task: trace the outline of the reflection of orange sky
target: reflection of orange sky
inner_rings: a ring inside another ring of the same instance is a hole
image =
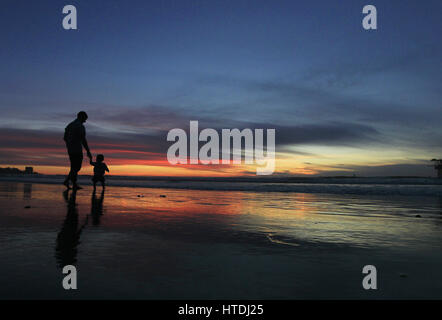
[[[432,224],[422,225],[410,224],[411,219],[404,219],[404,210],[403,199],[397,199],[397,207],[391,199],[364,197],[362,203],[360,197],[350,197],[346,195],[255,192],[209,191],[115,187],[110,187],[104,192],[101,225],[105,227],[106,232],[100,232],[100,236],[106,237],[105,233],[111,231],[108,236],[109,241],[119,235],[121,240],[126,237],[121,233],[115,235],[112,231],[124,230],[134,233],[139,227],[143,233],[147,230],[158,231],[169,237],[173,237],[176,230],[183,236],[192,236],[194,231],[205,237],[201,230],[211,227],[207,232],[218,232],[218,236],[229,236],[235,240],[241,231],[248,241],[260,240],[274,245],[299,246],[308,241],[316,245],[321,242],[341,244],[346,243],[365,247],[375,245],[392,247],[392,239],[403,239],[395,245],[405,246],[428,246],[427,242],[416,241],[416,234],[434,234],[435,230]],[[47,228],[49,222],[58,228],[68,212],[68,198],[64,199],[61,186],[46,184],[2,183],[3,187],[0,193],[0,198],[4,199],[2,205],[14,210],[6,210],[4,214],[21,218],[12,220],[21,225],[24,221]],[[76,207],[79,223],[86,223],[88,215],[92,214],[94,197],[91,187],[86,187],[76,195]],[[383,209],[387,206],[401,214],[385,214]],[[31,212],[24,207],[32,200]],[[95,197],[100,198],[100,187]],[[259,237],[250,237],[251,233]]]
[[[260,198],[257,202],[263,202],[266,204],[258,210],[260,212],[256,212],[257,205],[256,200],[250,201],[250,199],[243,202],[242,207],[243,212],[249,212],[259,216],[261,218],[264,216],[270,219],[292,219],[294,214],[298,220],[298,218],[303,219],[310,215],[311,219],[311,215],[317,212],[317,207],[315,203],[318,199],[317,195],[310,193],[293,193],[289,194],[283,193],[268,193],[264,194],[260,194]],[[253,215],[249,218],[253,219]]]
[[[119,187],[108,187],[104,195],[104,207],[108,209],[106,221],[109,225],[121,223],[121,219],[127,219],[129,214],[131,219],[145,219],[147,214],[150,219],[168,219],[197,218],[201,215],[211,215],[224,216],[223,220],[232,218],[229,223],[233,225],[242,224],[245,229],[249,224],[262,224],[268,232],[272,231],[272,221],[287,221],[287,226],[302,223],[302,220],[314,220],[318,218],[313,214],[317,212],[317,195],[296,193],[291,194],[281,193],[264,193],[258,194],[251,192],[229,191],[182,190],[147,188]],[[87,186],[85,189],[77,193],[76,201],[79,213],[86,214],[90,213],[92,189]],[[43,201],[54,201],[54,194],[61,194],[58,186],[50,185],[38,185],[38,195],[34,189],[33,199]],[[101,193],[100,187],[95,197],[99,198]],[[55,201],[61,201],[63,197],[57,196]],[[18,188],[17,192],[22,192],[22,188]]]
[[[223,198],[222,194],[209,191],[198,191],[186,192],[173,190],[137,188],[119,188],[119,196],[112,196],[109,192],[105,195],[106,201],[106,206],[122,212],[141,212],[146,211],[150,214],[159,214],[164,217],[169,215],[174,217],[181,215],[188,217],[195,216],[208,213],[212,214],[233,215],[241,214],[243,210],[243,202],[237,200],[240,199],[240,193],[235,198],[236,192],[230,193],[228,198]]]

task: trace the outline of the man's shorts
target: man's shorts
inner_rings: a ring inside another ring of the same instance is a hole
[[[77,171],[79,171],[80,170],[82,165],[83,155],[82,153],[68,153],[71,165],[71,169],[72,168]]]

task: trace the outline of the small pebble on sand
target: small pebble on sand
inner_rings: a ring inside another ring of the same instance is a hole
[[[165,198],[167,196],[165,195],[160,195],[160,197]]]
[[[27,205],[29,206],[25,206],[24,208],[29,209],[27,208],[31,208],[31,206]]]
[[[419,215],[414,216],[420,218],[422,216],[418,214]]]

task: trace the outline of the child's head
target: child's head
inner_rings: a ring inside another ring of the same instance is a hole
[[[104,156],[102,154],[98,154],[96,158],[97,163],[98,162],[100,162],[104,161]]]

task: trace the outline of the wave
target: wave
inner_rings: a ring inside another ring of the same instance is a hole
[[[108,176],[106,182],[108,186],[153,188],[164,188],[201,190],[268,192],[318,193],[344,194],[367,195],[394,195],[417,196],[442,196],[442,180],[433,178],[304,178],[284,179],[276,178],[272,179],[252,178],[195,178],[163,177],[136,177]],[[58,184],[62,183],[64,176],[54,175],[24,175],[22,176],[1,176],[0,181],[9,181],[33,183]],[[85,185],[91,185],[90,176],[79,176],[79,183]]]

